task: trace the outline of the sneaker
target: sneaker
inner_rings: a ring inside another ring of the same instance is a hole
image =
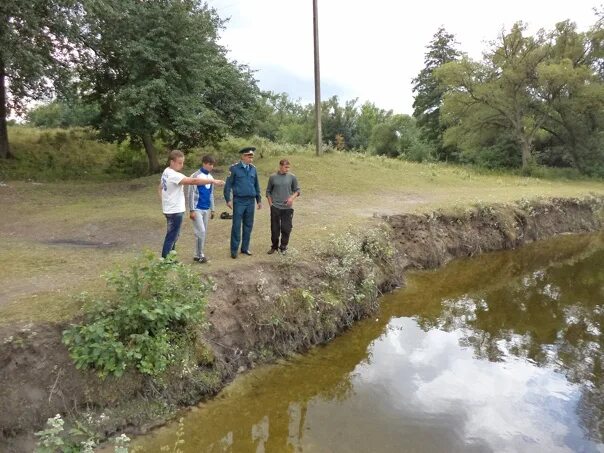
[[[267,254],[271,255],[275,253],[278,250],[275,248],[271,248],[271,250],[270,248],[268,252],[267,250]]]
[[[279,249],[280,254],[285,255],[287,253],[287,249],[285,248],[281,249]]]
[[[204,256],[200,258],[196,261],[201,264],[206,263],[208,263],[209,259],[208,261],[207,257]]]
[[[241,253],[242,254],[250,256],[252,256],[252,252],[251,252],[248,250],[242,250]]]
[[[195,262],[199,262],[201,258],[199,257],[194,257],[193,260]]]

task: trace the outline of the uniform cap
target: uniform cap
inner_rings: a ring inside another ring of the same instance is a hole
[[[243,155],[254,155],[256,148],[252,146],[248,147],[245,147],[240,150],[239,153]]]

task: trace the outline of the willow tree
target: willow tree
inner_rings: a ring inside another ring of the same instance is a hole
[[[604,154],[602,150],[604,143],[604,83],[600,76],[600,65],[604,56],[604,28],[599,20],[588,32],[578,32],[575,24],[568,20],[557,24],[552,34],[551,55],[547,62],[539,67],[538,73],[541,89],[541,97],[546,101],[547,115],[543,127],[552,137],[546,144],[561,148],[574,167],[585,173],[604,172]]]
[[[82,30],[82,40],[88,51],[83,57],[78,70],[82,93],[100,106],[100,120],[97,125],[102,139],[120,142],[126,140],[144,147],[148,158],[150,172],[157,172],[160,167],[155,142],[158,138],[170,146],[184,148],[217,141],[230,132],[242,133],[251,129],[256,101],[257,88],[249,70],[227,59],[225,50],[217,42],[222,22],[214,10],[195,0],[88,0],[85,26]]]
[[[450,62],[435,70],[435,75],[447,88],[442,109],[443,120],[451,127],[445,132],[445,143],[460,143],[468,137],[494,130],[504,130],[509,132],[518,145],[521,153],[522,167],[526,168],[531,162],[534,141],[546,118],[547,114],[543,107],[544,100],[535,95],[540,89],[537,68],[547,59],[549,52],[549,45],[545,34],[542,30],[535,37],[525,35],[525,26],[521,23],[516,23],[508,34],[502,33],[490,52],[486,52],[484,62],[475,62],[465,58],[458,62]]]

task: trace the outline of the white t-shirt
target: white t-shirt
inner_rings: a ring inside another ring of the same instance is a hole
[[[184,187],[179,184],[186,176],[183,174],[176,171],[169,167],[167,167],[164,171],[161,178],[162,194],[162,209],[164,214],[172,214],[185,212],[185,206]]]

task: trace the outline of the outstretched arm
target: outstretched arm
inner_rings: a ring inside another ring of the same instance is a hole
[[[196,178],[186,177],[181,179],[179,183],[181,185],[200,185],[213,184],[217,186],[222,186],[226,183],[222,180],[213,179],[205,178]]]

